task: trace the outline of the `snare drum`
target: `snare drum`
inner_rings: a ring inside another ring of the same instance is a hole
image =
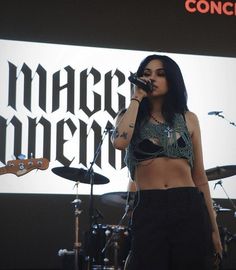
[[[93,266],[92,269],[96,270],[101,269],[108,270],[119,269],[123,269],[125,261],[130,249],[131,238],[130,233],[130,229],[124,226],[100,224],[92,225],[92,230],[90,236],[91,241],[90,246],[90,257],[92,258],[92,262]]]

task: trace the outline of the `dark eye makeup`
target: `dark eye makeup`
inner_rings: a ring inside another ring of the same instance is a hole
[[[154,74],[160,77],[165,77],[165,70],[163,68],[159,68],[161,69],[158,69],[154,71],[156,73]],[[144,69],[143,76],[146,77],[147,77],[151,75],[152,73],[152,71],[148,69],[146,69],[145,71]]]

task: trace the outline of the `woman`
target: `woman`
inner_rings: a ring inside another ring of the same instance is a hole
[[[137,189],[132,221],[132,238],[131,251],[127,265],[127,270],[144,270],[148,269],[167,270],[212,270],[213,253],[222,254],[222,248],[217,224],[212,204],[207,178],[204,170],[199,123],[196,115],[188,110],[186,89],[180,68],[171,58],[163,55],[150,55],[142,61],[137,71],[137,77],[152,85],[150,91],[134,85],[134,90],[129,107],[118,114],[115,130],[112,137],[114,148],[122,150],[126,149],[126,156],[125,161],[129,170],[131,179],[135,181]]]

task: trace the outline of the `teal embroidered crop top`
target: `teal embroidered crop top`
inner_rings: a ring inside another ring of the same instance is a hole
[[[134,179],[134,174],[136,165],[140,162],[146,160],[160,157],[179,158],[184,158],[188,160],[190,166],[193,167],[193,151],[192,142],[186,124],[185,120],[182,114],[176,114],[174,120],[174,124],[171,128],[165,123],[154,123],[149,121],[142,126],[140,130],[139,134],[135,133],[134,134],[130,143],[127,149],[124,161],[128,168],[130,173],[131,179]]]

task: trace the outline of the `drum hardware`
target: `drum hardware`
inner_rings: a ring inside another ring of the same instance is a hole
[[[216,203],[216,201],[212,200],[213,204],[213,207],[216,212],[216,213],[223,212],[228,212],[233,210],[229,208],[225,208],[221,207],[221,205]]]
[[[226,195],[226,196],[233,208],[234,212],[234,217],[236,217],[236,207],[232,199],[231,199],[223,186],[222,178],[226,178],[235,175],[236,175],[236,166],[234,165],[227,165],[229,166],[225,166],[217,167],[206,170],[206,174],[209,181],[221,179],[215,183],[214,188],[215,190],[218,185],[223,189],[223,190]],[[235,235],[230,232],[229,231],[226,227],[223,227],[219,226],[219,230],[223,249],[223,261],[225,256],[227,256],[230,242],[236,240],[236,233]],[[224,212],[232,211],[232,209],[222,207],[213,200],[213,207],[216,213],[216,214]],[[222,269],[222,261],[220,261],[220,262],[217,266],[216,270]]]
[[[96,150],[93,160],[90,164],[89,170],[69,167],[68,166],[52,168],[52,172],[59,176],[60,176],[69,180],[75,181],[76,193],[76,197],[72,204],[74,204],[75,210],[75,241],[74,245],[75,265],[74,264],[75,270],[79,270],[79,255],[81,244],[79,241],[79,216],[82,211],[80,209],[81,200],[78,197],[78,185],[81,181],[81,183],[90,184],[90,191],[89,214],[89,234],[91,234],[91,230],[93,223],[97,222],[97,218],[100,216],[100,212],[96,209],[96,214],[94,208],[93,192],[93,188],[94,184],[96,185],[101,184],[105,184],[109,182],[109,179],[102,175],[98,174],[93,171],[93,166],[97,159],[101,149],[102,144],[108,132],[111,131],[111,128],[107,126],[104,131],[99,144]],[[86,269],[90,270],[93,264],[92,260],[92,256],[90,254],[86,254],[89,255],[85,257],[86,264]]]
[[[81,242],[79,240],[79,216],[82,212],[82,209],[81,211],[80,206],[82,202],[78,197],[78,186],[79,182],[77,181],[75,185],[76,189],[76,195],[75,199],[70,203],[73,205],[74,205],[74,215],[75,219],[74,224],[75,235],[74,250],[74,268],[75,270],[79,270],[79,255],[81,246]],[[67,254],[71,253],[72,254],[71,252],[67,252]]]
[[[222,180],[218,181],[215,185],[214,189],[218,186],[216,185],[220,185],[226,195],[227,198],[231,204],[234,210],[234,216],[236,219],[236,207],[233,201],[229,196],[224,187],[223,188]]]
[[[74,205],[74,212],[75,222],[74,220],[75,238],[74,247],[73,251],[69,251],[66,249],[60,249],[58,252],[58,256],[73,255],[74,255],[74,268],[75,270],[79,270],[79,265],[81,265],[81,261],[79,264],[79,257],[80,253],[81,243],[79,240],[79,215],[80,215],[82,211],[80,208],[80,206],[82,202],[78,197],[78,186],[79,182],[78,181],[75,185],[76,189],[76,195],[75,199],[70,203]]]
[[[79,268],[79,253],[81,246],[81,242],[79,242],[79,215],[80,215],[82,211],[80,209],[81,201],[82,200],[78,199],[78,181],[76,184],[76,190],[77,190],[76,194],[76,198],[75,200],[71,202],[74,206],[75,212],[74,210],[75,222],[75,240],[74,247],[75,255],[74,253],[75,259],[75,270],[78,270]]]
[[[232,241],[236,241],[236,234],[232,234],[226,227],[220,227],[219,229],[222,243],[223,249],[223,255],[227,255],[228,251],[228,246]]]
[[[92,259],[91,269],[102,269],[106,270],[111,269],[111,270],[122,269],[129,251],[130,249],[130,232],[128,227],[121,225],[122,226],[116,225],[98,224],[94,224],[92,230],[92,235],[89,240],[91,244],[92,248],[90,252]]]
[[[234,210],[234,216],[236,219],[236,207],[232,199],[230,198],[222,184],[222,179],[225,178],[235,175],[236,175],[236,165],[227,165],[225,166],[217,167],[209,169],[205,171],[208,179],[210,181],[220,179],[219,181],[215,183],[214,188],[214,189],[219,185],[220,185],[226,195]]]
[[[226,227],[219,227],[220,234],[222,246],[223,248],[223,261],[225,257],[227,257],[229,249],[229,245],[231,241],[236,240],[236,235],[232,234]],[[214,189],[219,185],[220,185],[226,195],[234,210],[234,217],[236,217],[236,207],[233,201],[229,196],[224,187],[223,188],[222,180],[220,180],[215,183]],[[230,211],[232,211],[232,209],[224,208],[223,209],[220,205],[213,201],[213,208],[215,209],[216,213],[220,213]],[[219,173],[219,169],[218,172],[220,176],[220,174],[223,176],[228,177],[225,175],[232,175],[233,171],[231,169],[231,172],[223,171]],[[216,269],[222,269],[222,261],[220,261],[219,268]]]
[[[114,270],[116,270],[120,269],[119,266],[118,257],[118,253],[120,248],[118,240],[119,240],[119,229],[118,225],[116,225],[112,232],[108,230],[107,229],[105,233],[106,237],[106,243],[104,247],[101,252],[104,256],[104,267],[106,267],[108,265],[109,261],[109,259],[106,253],[107,249],[110,247],[112,247],[114,252],[113,258],[114,262]],[[111,235],[110,237],[108,236]]]
[[[122,192],[117,193],[117,192],[110,194],[112,193],[105,194],[101,197],[103,198],[107,198],[105,200],[106,202],[109,197],[108,202],[116,202],[124,204],[125,201],[125,210],[123,215],[117,225],[115,225],[111,235],[109,239],[107,240],[102,252],[105,256],[104,262],[106,265],[109,260],[106,256],[106,252],[109,247],[112,247],[114,252],[113,258],[114,262],[114,270],[120,270],[121,265],[119,265],[119,256],[120,244],[119,246],[120,229],[126,217],[130,217],[130,212],[132,211],[133,207],[134,192],[130,192],[128,191],[124,193]],[[107,237],[110,233],[110,231],[107,231],[106,233]],[[125,234],[129,234],[128,230]],[[115,196],[116,198],[113,197]]]

